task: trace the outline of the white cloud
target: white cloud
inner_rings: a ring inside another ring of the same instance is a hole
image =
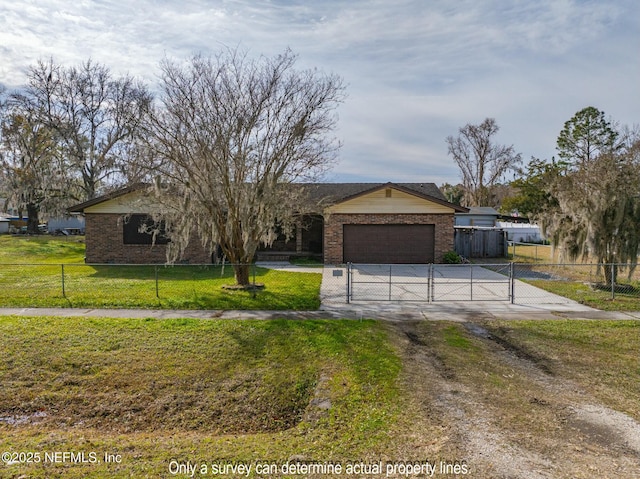
[[[134,2],[116,0],[68,2],[64,0],[0,0],[0,82],[14,88],[24,82],[26,68],[37,60],[51,56],[64,64],[77,64],[90,57],[109,66],[116,73],[130,72],[153,84],[159,72],[158,63],[164,56],[184,58],[196,52],[213,53],[225,45],[247,47],[252,54],[273,55],[289,47],[299,54],[299,67],[315,67],[342,75],[348,84],[349,98],[340,110],[340,135],[344,143],[341,163],[334,174],[338,177],[401,180],[424,175],[456,181],[457,174],[446,154],[445,136],[456,134],[458,127],[494,116],[501,127],[499,142],[512,144],[526,156],[551,156],[561,124],[581,108],[591,103],[623,123],[638,123],[640,74],[636,48],[640,41],[640,5],[635,1],[544,0],[533,2],[494,0],[395,0],[331,0],[311,3],[300,0],[141,0]]]

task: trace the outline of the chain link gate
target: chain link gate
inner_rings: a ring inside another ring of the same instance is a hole
[[[407,301],[422,302],[455,301],[514,301],[514,285],[513,264],[464,264],[460,265],[422,264],[405,265],[401,264],[354,264],[347,264],[346,297],[347,303],[354,301]]]

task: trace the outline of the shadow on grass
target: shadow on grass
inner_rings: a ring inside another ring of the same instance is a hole
[[[596,291],[601,291],[606,293],[610,293],[612,291],[617,294],[626,294],[640,297],[640,289],[637,285],[631,284],[617,283],[613,285],[604,283],[591,283],[589,286]]]
[[[6,306],[41,307],[90,307],[183,309],[294,310],[316,310],[319,306],[320,274],[285,272],[256,267],[250,274],[250,280],[265,284],[265,289],[256,291],[239,291],[225,290],[222,286],[236,283],[232,266],[201,265],[182,265],[169,267],[149,265],[63,265],[48,265],[26,270],[21,267],[0,271],[0,284],[5,286],[6,297],[0,300],[0,305]]]
[[[614,289],[615,295],[611,294],[611,285],[606,285],[601,288],[594,287],[595,284],[577,281],[557,281],[535,280],[527,280],[526,282],[542,289],[578,302],[597,309],[612,311],[635,311],[640,310],[640,288],[634,285],[627,285],[621,284],[619,289]]]
[[[79,272],[83,268],[90,268],[94,271],[89,276],[97,278],[120,279],[155,279],[157,274],[159,280],[206,280],[217,279],[234,280],[234,270],[232,266],[227,265],[223,266],[217,265],[141,265],[84,265],[77,267]],[[256,268],[255,272],[256,276],[263,275],[266,270],[263,268]],[[70,273],[74,271],[74,267],[67,267]]]

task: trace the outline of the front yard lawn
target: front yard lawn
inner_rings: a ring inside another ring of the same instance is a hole
[[[611,291],[605,288],[597,289],[591,287],[583,282],[564,280],[526,280],[527,283],[550,292],[573,300],[590,307],[606,311],[640,311],[640,296],[636,285],[628,285],[628,293],[622,292],[616,292],[613,300]]]
[[[637,431],[639,374],[637,358],[639,343],[638,321],[489,321],[475,324],[475,329],[456,321],[389,322],[332,320],[302,321],[195,320],[0,317],[0,444],[7,455],[0,464],[0,477],[18,478],[247,477],[243,474],[176,472],[179,465],[253,465],[252,477],[344,477],[348,474],[256,474],[256,464],[368,464],[422,461],[464,461],[475,478],[527,477],[541,471],[558,478],[592,477],[594,469],[603,473],[599,477],[632,477],[637,467],[636,449],[622,447],[627,433]],[[611,418],[620,418],[619,410],[630,416],[611,430],[595,426],[591,431],[575,412],[586,403]],[[348,477],[386,477],[385,472],[353,474]],[[478,327],[486,327],[492,336],[474,334]]]
[[[200,265],[151,266],[133,265],[87,265],[83,263],[84,245],[77,236],[72,239],[47,236],[35,237],[22,237],[2,236],[0,243],[0,307],[59,307],[126,308],[284,310],[316,310],[320,304],[319,294],[322,276],[321,268],[315,273],[284,272],[257,267],[252,272],[251,279],[264,284],[265,288],[256,292],[223,290],[222,286],[235,283],[232,266]]]
[[[15,235],[0,235],[0,264],[51,263],[80,263],[84,262],[85,249],[84,236],[73,236],[63,237],[44,235],[37,236]]]
[[[46,462],[0,463],[0,477],[58,478],[168,477],[171,460],[203,463],[269,461],[283,464],[292,457],[322,460],[359,459],[382,454],[389,445],[389,433],[402,409],[397,380],[401,366],[381,324],[371,321],[300,321],[109,319],[0,317],[0,384],[0,442],[3,451],[34,451],[40,453],[60,451],[84,452],[88,461],[96,453],[100,462]],[[120,462],[106,463],[104,454],[120,457]]]

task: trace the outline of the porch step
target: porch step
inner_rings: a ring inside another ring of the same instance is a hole
[[[260,251],[256,253],[256,260],[263,262],[289,261],[296,258],[316,258],[321,259],[322,255],[306,252],[272,252]]]
[[[256,257],[257,261],[289,261],[292,255],[285,253],[278,254],[276,253],[271,253],[257,252]]]

